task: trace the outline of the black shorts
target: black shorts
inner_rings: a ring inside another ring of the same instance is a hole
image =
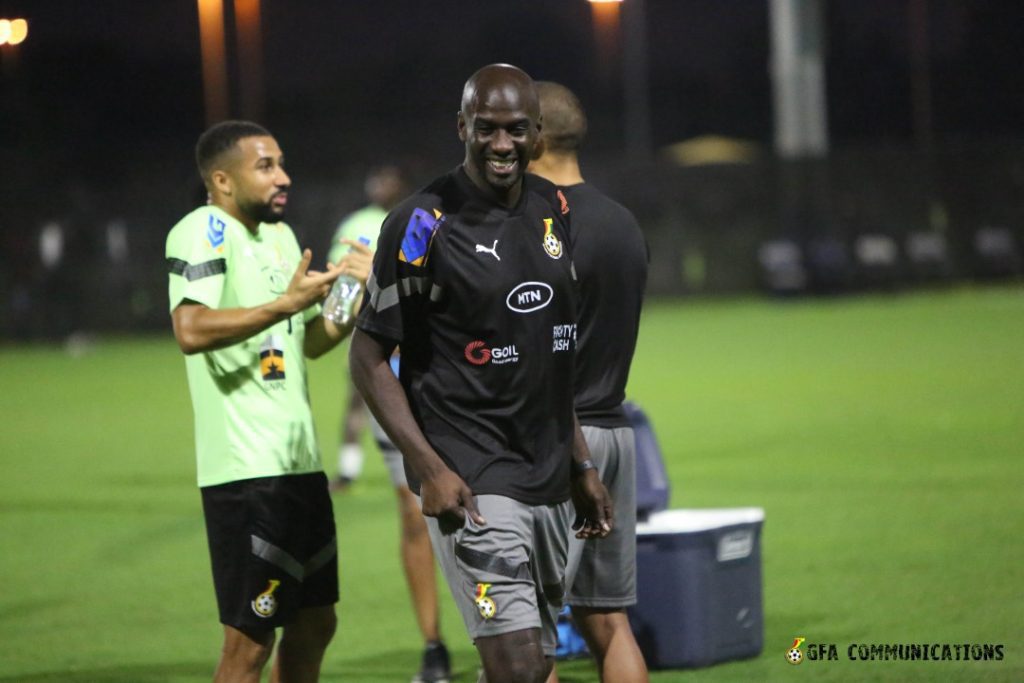
[[[248,633],[261,634],[290,622],[300,608],[331,605],[338,601],[338,566],[335,524],[326,475],[318,473],[249,479],[201,488],[214,583],[221,623]]]

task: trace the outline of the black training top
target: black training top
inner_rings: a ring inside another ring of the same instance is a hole
[[[576,288],[567,244],[568,206],[552,184],[536,176],[525,176],[522,197],[512,210],[495,204],[482,194],[459,166],[402,203],[385,219],[357,327],[399,343],[402,355],[400,380],[420,429],[448,466],[463,478],[475,494],[500,494],[531,505],[558,503],[569,498],[569,468],[573,436],[573,374],[576,328]],[[406,466],[410,489],[419,493],[419,482]]]
[[[628,426],[629,422],[622,408],[631,361],[635,350],[649,258],[646,242],[636,220],[630,211],[587,183],[562,188],[572,208],[571,240],[573,258],[581,292],[579,314],[579,347],[576,359],[576,410],[581,424],[604,427]]]

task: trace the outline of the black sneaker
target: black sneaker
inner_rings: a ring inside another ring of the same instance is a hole
[[[420,672],[414,676],[411,683],[450,683],[451,674],[449,653],[443,642],[437,642],[428,645],[423,652]]]

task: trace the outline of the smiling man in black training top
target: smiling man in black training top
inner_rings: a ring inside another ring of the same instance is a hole
[[[540,130],[539,104],[532,79],[511,65],[490,65],[479,70],[465,83],[457,129],[465,148],[465,162],[398,206],[385,221],[350,354],[353,378],[373,412],[404,456],[410,487],[419,494],[442,570],[480,654],[489,683],[545,680],[556,646],[555,627],[547,607],[562,600],[571,495],[580,525],[579,535],[600,537],[611,529],[611,504],[592,464],[572,408],[576,321],[576,287],[566,238],[569,207],[551,183],[525,173]],[[387,362],[396,344],[403,350],[400,382],[392,373]]]

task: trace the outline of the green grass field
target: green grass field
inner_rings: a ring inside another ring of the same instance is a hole
[[[927,681],[1024,681],[1024,288],[989,288],[851,299],[781,302],[757,300],[652,302],[646,312],[629,394],[648,409],[666,456],[675,507],[762,506],[766,511],[763,541],[765,652],[758,658],[691,671],[655,672],[653,681]],[[0,506],[0,681],[157,682],[209,681],[220,644],[193,461],[191,413],[182,360],[169,332],[165,336],[102,342],[79,358],[51,348],[0,347],[3,362]],[[325,661],[323,681],[405,682],[416,668],[420,648],[397,559],[397,519],[386,473],[378,458],[369,458],[365,478],[336,502],[342,560],[340,628]],[[966,643],[1003,643],[1003,661],[859,662],[845,658],[849,643]],[[346,354],[335,353],[310,365],[313,401],[327,469],[333,470]],[[444,627],[462,682],[475,682],[475,655],[452,608],[445,604]],[[838,646],[840,660],[787,665],[782,655],[796,636]],[[588,661],[561,666],[563,681],[597,681]]]

